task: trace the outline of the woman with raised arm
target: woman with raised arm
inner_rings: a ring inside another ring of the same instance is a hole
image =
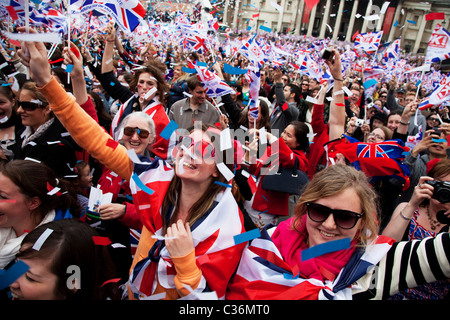
[[[104,52],[102,60],[101,75],[100,80],[104,89],[115,99],[119,100],[121,104],[111,124],[111,134],[115,140],[117,140],[119,127],[124,118],[133,111],[142,111],[151,116],[155,124],[156,132],[155,142],[151,146],[151,152],[162,159],[167,159],[168,141],[159,135],[169,122],[163,103],[165,98],[165,94],[169,91],[169,86],[165,80],[163,72],[156,65],[149,63],[135,70],[129,88],[122,85],[115,76],[113,72],[113,52],[116,35],[116,31],[112,22],[107,26],[107,32]]]
[[[45,47],[41,42],[26,42],[19,53],[42,94],[46,96],[53,111],[78,143],[111,170],[130,182],[134,202],[140,213],[144,225],[134,261],[128,286],[129,299],[144,298],[152,295],[161,299],[176,299],[190,294],[195,297],[204,292],[214,291],[219,298],[223,298],[229,280],[235,270],[245,243],[235,243],[234,237],[244,231],[241,212],[228,186],[230,169],[221,162],[216,165],[216,160],[224,159],[214,148],[210,137],[215,131],[205,127],[195,129],[180,141],[173,168],[159,158],[151,162],[145,157],[136,158],[101,129],[96,122],[83,111],[71,96],[67,95],[51,75]],[[18,28],[19,32],[24,32],[26,28]],[[29,52],[29,56],[24,53],[25,48]]]

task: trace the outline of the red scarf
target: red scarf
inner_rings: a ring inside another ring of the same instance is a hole
[[[300,272],[300,276],[307,279],[312,278],[323,281],[327,279],[331,281],[337,276],[343,267],[347,264],[355,249],[356,240],[353,240],[350,248],[330,253],[314,258],[305,261],[301,261],[301,254],[302,250],[308,249],[307,242],[306,220],[308,216],[304,215],[301,220],[299,232],[293,228],[293,223],[296,218],[291,218],[280,223],[271,237],[273,242],[276,246],[287,264],[293,267],[297,266]]]

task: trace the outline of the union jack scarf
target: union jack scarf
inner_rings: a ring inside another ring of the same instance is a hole
[[[226,299],[236,300],[352,300],[352,287],[355,282],[362,277],[385,256],[393,244],[393,240],[384,236],[379,236],[365,248],[356,248],[348,261],[335,278],[322,280],[316,277],[307,278],[302,275],[302,271],[288,264],[266,230],[272,226],[268,226],[261,231],[261,237],[254,239],[244,251],[237,271],[228,288]]]
[[[243,217],[229,187],[215,196],[216,197],[209,211],[191,226],[191,231],[195,248],[196,263],[202,272],[201,280],[198,286],[194,291],[199,293],[215,291],[219,300],[224,298],[227,285],[238,264],[243,249],[246,243],[235,245],[234,236],[245,232],[243,224]],[[157,159],[150,164],[135,164],[135,172],[146,187],[156,191],[151,196],[137,185],[135,179],[130,179],[130,186],[134,201],[141,215],[143,223],[150,232],[159,236],[164,236],[162,227],[163,219],[169,220],[174,208],[168,207],[167,212],[161,213],[161,206],[169,184],[173,177],[173,170],[162,160]],[[176,270],[163,240],[157,240],[149,252],[148,257],[138,262],[131,273],[128,284],[135,297],[142,299],[152,295],[158,284],[167,289],[176,289],[175,282]]]

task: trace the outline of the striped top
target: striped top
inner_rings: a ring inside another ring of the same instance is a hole
[[[448,233],[441,233],[434,237],[429,237],[422,240],[401,241],[394,244],[383,259],[377,265],[373,270],[357,281],[358,286],[353,286],[353,299],[367,299],[386,300],[391,296],[399,292],[409,288],[414,288],[420,285],[450,278],[450,238]]]
[[[443,280],[437,281],[402,291],[395,295],[389,298],[389,300],[427,300],[444,299],[448,293],[450,286],[450,284]],[[434,237],[438,234],[436,232],[430,231],[425,228],[419,224],[417,220],[419,215],[419,208],[417,208],[414,213],[411,222],[409,226],[408,235],[408,240],[410,241],[416,239],[420,240],[429,237]]]

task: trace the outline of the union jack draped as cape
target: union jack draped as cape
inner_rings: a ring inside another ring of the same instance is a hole
[[[215,291],[219,299],[224,298],[226,288],[229,281],[238,264],[245,243],[235,245],[234,236],[245,232],[243,225],[243,217],[229,187],[223,189],[216,197],[209,211],[191,227],[192,236],[194,241],[196,262],[202,273],[201,281],[195,291],[200,292]],[[164,213],[160,212],[161,206],[174,172],[163,160],[155,159],[151,164],[135,164],[135,173],[144,184],[155,192],[151,195],[140,189],[135,180],[131,179],[130,186],[133,196],[134,202],[140,213],[145,226],[150,232],[160,236],[164,236],[162,228],[163,218],[169,220],[172,212],[172,207]],[[176,273],[174,265],[165,246],[164,240],[157,240],[151,249],[148,257],[137,263],[130,276],[128,285],[137,298],[144,298],[152,295],[158,283],[166,289],[176,289],[174,280]]]
[[[263,229],[259,238],[253,240],[250,245],[244,251],[237,271],[228,288],[226,298],[232,300],[331,300],[352,299],[352,285],[367,273],[370,267],[374,266],[386,255],[393,243],[392,239],[380,235],[364,249],[357,248],[348,262],[333,281],[310,278],[309,279],[294,275],[299,272],[294,270],[286,262],[278,249],[271,239],[266,229]]]

